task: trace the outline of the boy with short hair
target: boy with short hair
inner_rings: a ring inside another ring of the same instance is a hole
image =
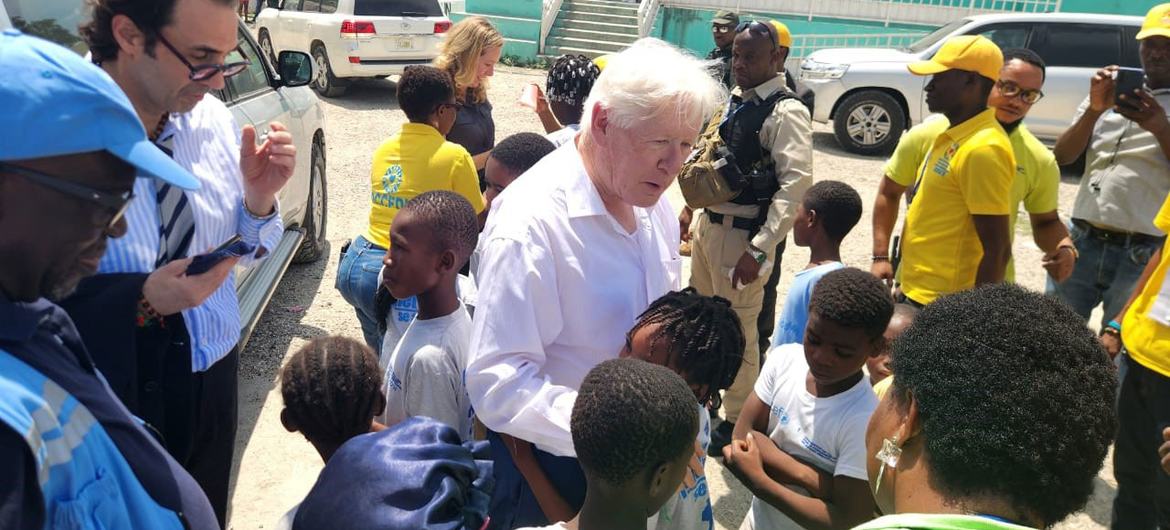
[[[456,293],[456,280],[459,271],[466,263],[476,243],[478,228],[476,213],[470,204],[458,194],[447,191],[430,191],[411,199],[398,214],[390,231],[391,247],[385,258],[383,280],[391,295],[400,300],[417,296],[419,312],[397,346],[384,361],[387,407],[380,420],[389,427],[411,416],[428,416],[454,427],[466,440],[472,436],[472,410],[462,381],[471,332],[471,318]]]
[[[354,307],[367,345],[381,356],[386,353],[377,302],[380,265],[391,243],[388,235],[397,215],[409,200],[427,191],[438,190],[454,191],[468,201],[476,211],[483,211],[484,205],[474,161],[465,148],[445,139],[455,122],[458,107],[453,81],[447,72],[430,66],[415,65],[405,68],[397,87],[397,101],[408,120],[401,130],[383,142],[373,154],[370,173],[370,207],[367,226],[345,249],[339,264],[335,285],[345,301]]]
[[[865,438],[868,419],[879,402],[862,370],[867,358],[879,354],[883,334],[894,310],[893,300],[884,284],[869,273],[852,267],[827,273],[814,288],[804,342],[773,348],[743,409],[742,420],[736,427],[733,443],[724,449],[726,466],[753,492],[752,506],[742,528],[762,530],[808,528],[850,528],[873,517],[874,504],[867,480]]]
[[[492,201],[517,178],[547,155],[553,152],[556,148],[553,143],[539,134],[528,132],[522,132],[506,137],[493,148],[485,166],[485,186],[484,197],[489,209]],[[483,216],[486,220],[487,208]]]
[[[871,383],[877,396],[881,399],[892,382],[891,371],[890,367],[892,363],[892,344],[913,322],[919,310],[914,306],[902,303],[897,303],[894,308],[894,312],[883,335],[883,342],[881,351],[877,356],[867,359],[866,366]]]
[[[810,262],[802,271],[797,272],[790,287],[771,342],[772,348],[785,344],[802,342],[808,318],[808,306],[814,287],[819,279],[828,273],[845,267],[840,258],[840,248],[843,240],[860,219],[863,207],[860,196],[854,188],[842,182],[834,181],[822,181],[815,184],[806,192],[798,205],[793,230],[793,241],[797,247],[810,247]]]
[[[610,530],[646,530],[647,514],[654,514],[677,492],[694,454],[694,440],[699,428],[694,394],[677,374],[667,368],[636,359],[624,358],[605,361],[593,368],[584,379],[573,406],[570,428],[576,453],[587,480],[587,492],[583,507],[573,521],[554,524],[545,529]]]

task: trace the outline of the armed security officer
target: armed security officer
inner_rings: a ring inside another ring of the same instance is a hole
[[[733,385],[724,394],[725,419],[713,432],[709,455],[722,455],[722,447],[730,441],[734,424],[760,370],[760,350],[757,319],[761,312],[767,275],[780,264],[782,245],[794,222],[798,201],[811,184],[812,148],[810,112],[786,85],[782,67],[791,47],[791,36],[783,25],[753,21],[739,24],[733,44],[732,71],[737,85],[717,129],[710,126],[702,141],[704,145],[724,144],[716,156],[731,167],[720,170],[722,174],[735,173],[727,184],[741,191],[727,202],[706,207],[700,213],[694,231],[690,284],[704,295],[717,295],[730,300],[742,323],[746,344],[744,361]],[[684,235],[691,224],[692,211],[687,207],[679,218]]]

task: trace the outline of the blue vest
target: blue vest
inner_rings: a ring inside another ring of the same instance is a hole
[[[34,458],[45,505],[45,528],[94,529],[182,529],[183,525],[176,513],[157,504],[146,491],[110,437],[88,409],[56,383],[22,361],[0,348],[0,420],[24,438]]]

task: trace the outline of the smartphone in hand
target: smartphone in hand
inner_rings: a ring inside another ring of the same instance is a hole
[[[1144,74],[1143,70],[1137,68],[1121,67],[1116,71],[1115,82],[1115,104],[1127,108],[1133,108],[1137,96],[1134,91],[1143,89],[1144,79]],[[1125,95],[1126,99],[1121,99],[1121,95]]]
[[[255,251],[255,246],[248,243],[242,240],[241,236],[237,234],[230,238],[211,252],[193,257],[191,262],[186,270],[186,275],[198,275],[206,272],[225,259],[232,257],[241,257],[249,254]]]

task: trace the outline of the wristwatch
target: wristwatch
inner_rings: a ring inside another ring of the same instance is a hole
[[[747,253],[752,256],[752,257],[757,263],[761,265],[765,263],[767,259],[767,254],[751,245],[749,245],[747,249]]]

